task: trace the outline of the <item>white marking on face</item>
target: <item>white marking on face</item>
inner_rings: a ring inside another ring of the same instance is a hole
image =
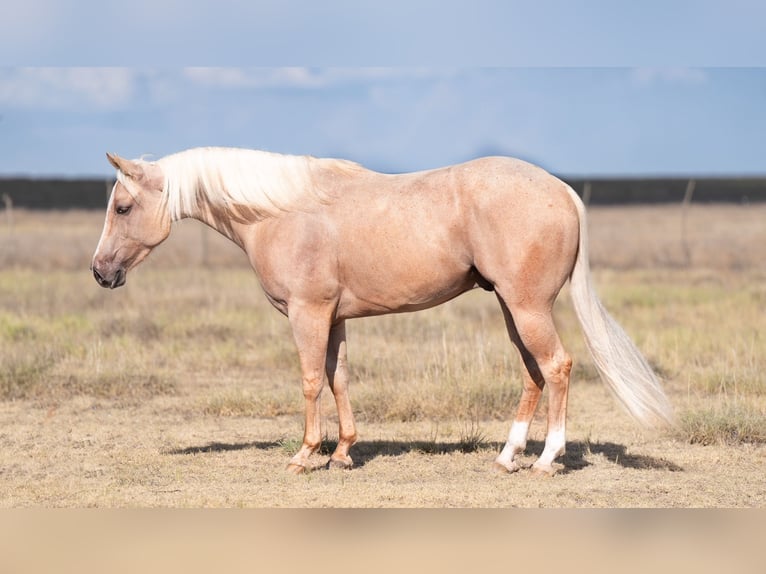
[[[93,259],[95,260],[96,256],[100,253],[101,248],[107,232],[108,221],[113,210],[115,191],[118,182],[115,182],[111,193],[108,201],[105,220],[101,235],[94,254]]]

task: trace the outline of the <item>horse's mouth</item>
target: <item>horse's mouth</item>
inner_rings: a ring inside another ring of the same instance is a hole
[[[122,267],[116,271],[111,279],[104,277],[94,266],[93,271],[94,278],[101,287],[112,289],[119,287],[125,284],[126,280],[126,272]]]

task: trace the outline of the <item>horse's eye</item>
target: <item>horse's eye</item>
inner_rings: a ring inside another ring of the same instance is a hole
[[[120,206],[116,207],[115,211],[117,214],[122,215],[126,214],[130,211],[132,206]]]

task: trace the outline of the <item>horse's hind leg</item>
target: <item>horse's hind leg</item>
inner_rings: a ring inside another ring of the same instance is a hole
[[[552,464],[555,458],[564,454],[567,398],[572,361],[564,349],[556,331],[551,313],[551,303],[538,306],[519,305],[503,308],[512,338],[519,348],[528,374],[518,413],[510,433],[508,442],[495,463],[514,471],[513,457],[525,447],[527,431],[543,386],[547,383],[549,390],[548,427],[544,451],[532,467],[538,473],[552,475],[554,471]]]
[[[504,301],[498,296],[509,336],[519,350],[523,366],[523,389],[520,403],[509,434],[506,444],[494,462],[494,470],[501,472],[514,472],[521,469],[514,458],[525,450],[530,423],[536,410],[545,382],[537,367],[535,362],[522,344],[513,319]]]
[[[348,383],[349,377],[347,361],[345,321],[333,326],[330,335],[326,363],[326,372],[329,385],[334,395],[339,419],[339,440],[336,448],[329,462],[329,467],[342,468],[349,468],[354,464],[348,453],[351,446],[356,442],[357,436],[353,414],[348,393]]]

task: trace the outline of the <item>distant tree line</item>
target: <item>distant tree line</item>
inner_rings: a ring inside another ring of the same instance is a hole
[[[43,210],[50,209],[102,209],[106,206],[109,191],[113,182],[105,179],[50,179],[0,178],[0,197],[9,197],[14,208]],[[595,204],[679,203],[684,199],[691,178],[563,178],[582,196],[586,188],[588,203]],[[766,201],[766,178],[694,178],[693,202],[698,203],[714,202],[745,203]]]
[[[563,177],[582,197],[587,185],[589,188],[589,203],[606,205],[614,204],[663,203],[681,203],[689,190],[689,183],[693,180],[693,202],[698,203],[745,203],[766,201],[766,177],[756,178],[632,178],[601,178],[583,179]]]
[[[0,179],[0,197],[7,196],[11,198],[14,208],[20,208],[41,210],[54,209],[104,209],[107,203],[108,197],[107,193],[113,183],[103,179],[36,179],[15,178],[11,179]]]

